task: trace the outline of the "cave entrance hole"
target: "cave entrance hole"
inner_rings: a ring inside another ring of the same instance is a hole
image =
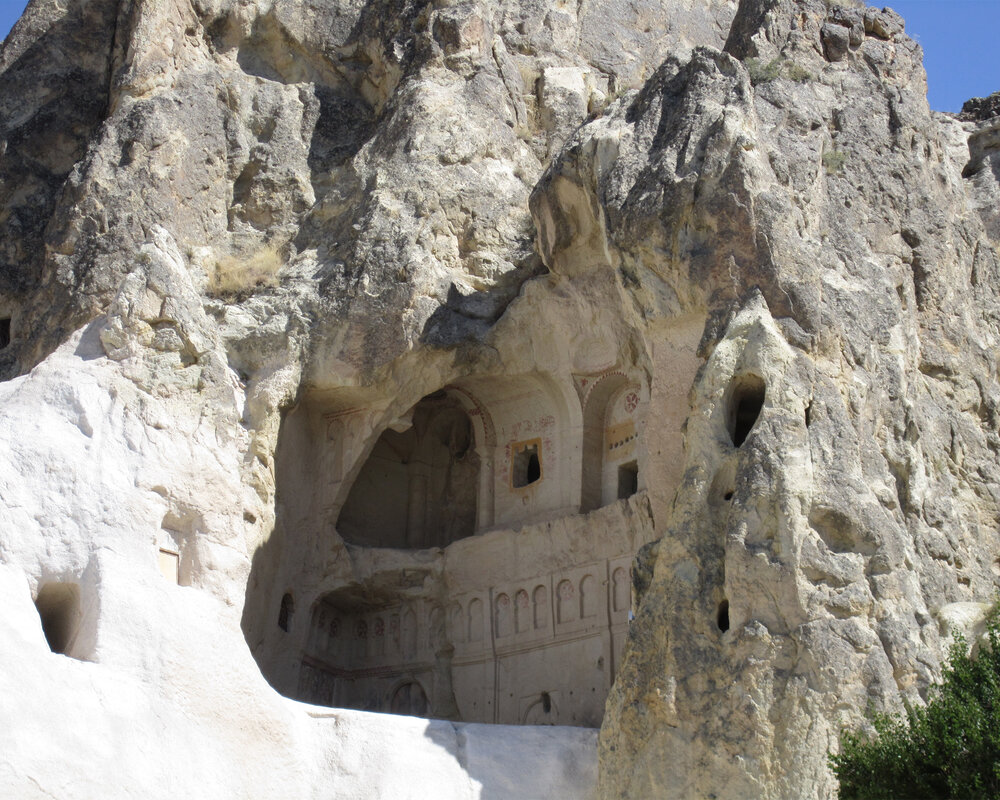
[[[766,392],[766,387],[763,379],[756,375],[746,374],[734,380],[730,390],[730,396],[728,406],[728,425],[731,441],[736,448],[741,447],[756,423],[764,404]]]
[[[716,623],[718,628],[721,632],[725,632],[729,630],[730,626],[729,601],[727,600],[722,600],[718,607]]]
[[[395,429],[386,429],[379,438],[352,486],[337,522],[337,529],[347,542],[371,547],[414,548],[443,547],[475,532],[480,464],[472,421],[457,401],[442,391],[423,398]]]
[[[78,631],[81,618],[79,586],[72,583],[52,582],[44,585],[39,592],[35,602],[41,621],[43,632],[50,648],[53,653],[68,655]]]

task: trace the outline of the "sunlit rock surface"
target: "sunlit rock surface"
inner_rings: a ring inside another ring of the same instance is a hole
[[[920,50],[894,11],[806,0],[535,3],[33,1],[0,50],[0,660],[0,790],[11,797],[833,798],[826,753],[867,711],[923,700],[955,632],[974,637],[999,582],[998,154],[996,94],[949,116],[928,110]]]

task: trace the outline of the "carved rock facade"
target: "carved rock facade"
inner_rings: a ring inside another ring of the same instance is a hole
[[[954,627],[974,627],[1000,582],[1000,383],[995,355],[1000,335],[995,101],[983,99],[957,118],[928,110],[919,49],[892,11],[806,0],[666,0],[653,6],[609,0],[573,6],[479,2],[32,2],[0,53],[0,440],[0,637],[0,718],[0,752],[12,755],[0,783],[14,797],[122,787],[122,795],[279,796],[832,797],[825,757],[843,725],[861,725],[865,709],[924,699]],[[59,729],[67,759],[44,762]],[[369,715],[343,706],[438,720]]]

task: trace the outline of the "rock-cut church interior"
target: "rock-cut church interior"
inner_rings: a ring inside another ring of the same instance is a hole
[[[280,692],[308,703],[476,722],[597,726],[622,653],[630,609],[630,565],[637,549],[652,538],[651,526],[634,523],[644,494],[644,429],[649,397],[643,380],[614,368],[601,374],[558,379],[540,375],[465,379],[428,394],[397,419],[386,419],[386,404],[349,390],[313,393],[284,417],[276,459],[277,515],[275,534],[255,559],[243,628],[266,677]]]

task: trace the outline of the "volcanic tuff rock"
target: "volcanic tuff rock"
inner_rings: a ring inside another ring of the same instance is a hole
[[[443,387],[520,386],[540,375],[583,403],[587,381],[613,374],[643,387],[638,496],[585,517],[579,478],[566,479],[563,505],[462,544],[541,559],[530,540],[572,543],[543,551],[554,571],[616,530],[637,553],[632,620],[600,732],[598,796],[826,798],[835,792],[824,754],[870,705],[887,710],[925,697],[955,626],[973,629],[1000,582],[1000,386],[996,353],[1000,331],[1000,138],[994,100],[979,101],[957,117],[928,110],[920,49],[892,10],[806,0],[586,0],[579,4],[521,2],[33,0],[0,52],[0,315],[11,335],[0,351],[0,585],[5,601],[0,667],[0,785],[12,796],[202,795],[487,796],[586,796],[595,785],[591,732],[404,721],[307,707],[281,698],[264,683],[246,643],[275,686],[299,667],[273,619],[290,575],[303,593],[380,572],[335,530],[336,513],[381,432],[411,426],[414,406]],[[325,468],[307,447],[320,433],[289,434],[296,412],[329,423],[362,407],[338,482],[305,485]],[[390,576],[446,591],[449,548],[400,559]],[[66,659],[48,653],[38,618],[75,593]],[[182,588],[164,583],[156,568],[157,549],[179,554]]]

